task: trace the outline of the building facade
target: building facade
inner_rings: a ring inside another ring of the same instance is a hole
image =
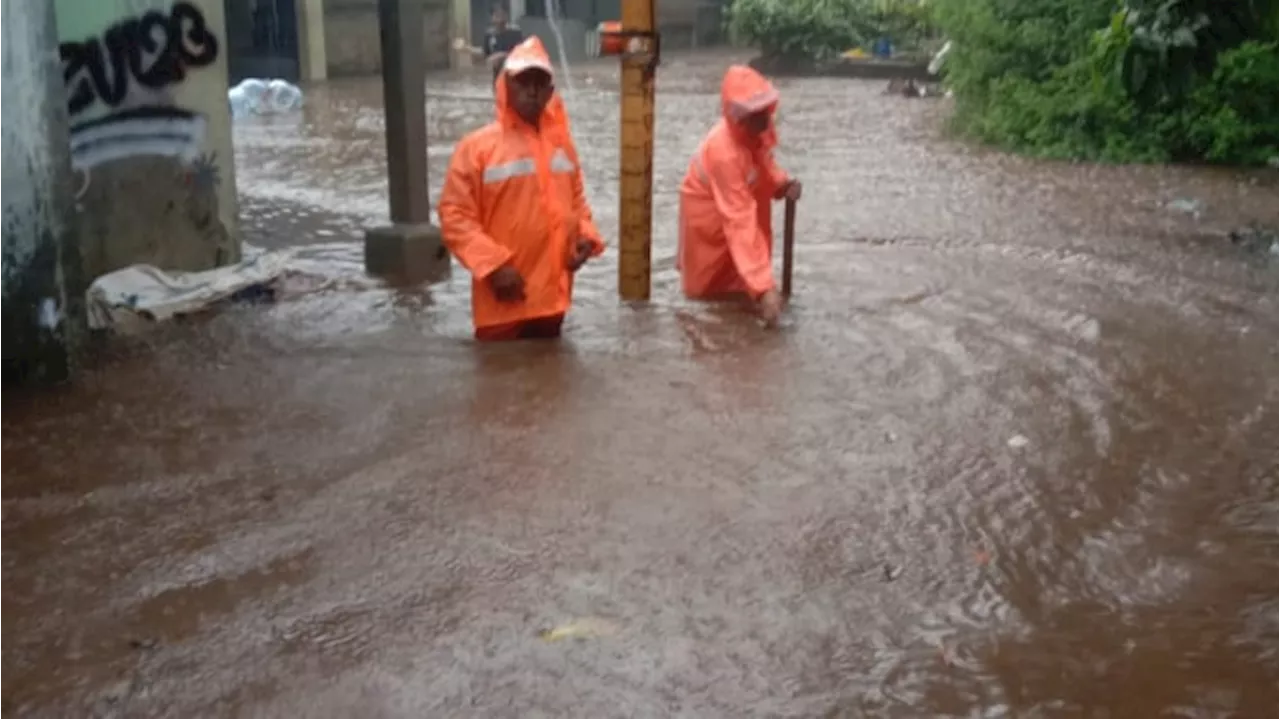
[[[246,78],[280,78],[295,82],[312,82],[334,77],[379,74],[381,63],[378,18],[378,0],[222,0],[227,18],[230,52],[229,66],[232,85]],[[456,14],[452,7],[456,0],[421,0],[424,13],[424,58],[429,70],[447,69],[454,64],[450,41],[456,34],[449,25]]]
[[[316,81],[331,77],[369,75],[381,71],[377,15],[378,0],[223,0],[227,19],[231,84],[248,77],[278,77],[293,81]],[[595,29],[599,23],[619,19],[622,0],[503,0],[511,18],[529,33],[539,36],[551,48],[557,47],[551,18],[556,17],[569,62],[593,56]],[[422,0],[424,16],[424,58],[428,71],[472,66],[471,55],[451,49],[455,37],[479,46],[489,21],[494,0]],[[723,43],[723,8],[729,0],[658,0],[659,26],[666,48],[692,48]]]
[[[618,21],[623,0],[508,0],[511,14],[526,31],[538,36],[551,48],[557,39],[550,19],[556,16],[561,36],[565,38],[566,54],[571,62],[579,56],[592,57],[599,53],[594,32],[601,22]],[[723,20],[727,0],[657,0],[657,24],[665,49],[688,49],[718,45],[724,43]],[[474,12],[482,11],[478,22],[473,20],[473,33],[482,33],[492,4],[487,0],[470,0]]]

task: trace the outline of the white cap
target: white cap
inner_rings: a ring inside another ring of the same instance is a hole
[[[513,75],[517,75],[529,70],[542,70],[550,75],[554,75],[553,69],[549,62],[535,58],[527,57],[522,57],[514,58],[508,57],[504,64],[504,71],[508,74]]]
[[[517,75],[529,70],[540,70],[554,76],[554,72],[549,59],[538,58],[534,52],[521,52],[526,44],[532,44],[533,38],[529,38],[513,49],[506,58],[503,67],[503,71],[510,75]]]

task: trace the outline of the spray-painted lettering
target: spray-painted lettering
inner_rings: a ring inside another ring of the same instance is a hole
[[[59,48],[63,66],[64,79],[69,89],[69,112],[73,117],[92,105],[96,99],[113,108],[119,106],[128,95],[131,81],[151,90],[159,90],[184,80],[187,67],[198,68],[209,65],[217,59],[219,48],[217,38],[210,32],[203,13],[189,2],[175,2],[168,14],[155,10],[124,20],[107,29],[101,36],[78,42],[62,43]]]
[[[206,121],[204,115],[176,106],[165,90],[186,80],[188,70],[207,67],[218,59],[219,43],[199,8],[187,1],[175,2],[167,11],[151,10],[119,20],[100,35],[82,41],[62,43],[59,48],[68,95],[68,107],[71,118],[71,153],[73,166],[83,171],[112,160],[145,155],[174,157],[187,162],[197,157],[205,135]],[[99,102],[107,114],[87,112]]]

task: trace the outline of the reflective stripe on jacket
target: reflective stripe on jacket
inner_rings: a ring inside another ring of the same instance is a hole
[[[778,139],[771,119],[768,130],[752,137],[739,124],[747,116],[763,110],[775,114],[780,96],[770,82],[757,72],[743,65],[729,68],[722,84],[722,118],[710,131],[691,160],[680,189],[679,245],[677,259],[686,296],[703,299],[740,292],[757,298],[775,286],[772,270],[771,200],[776,198],[789,178],[774,161],[773,150]]]
[[[465,136],[457,145],[449,165],[438,208],[444,243],[473,276],[472,305],[474,326],[483,327],[564,313],[570,305],[573,277],[567,266],[577,240],[582,237],[594,243],[596,256],[605,250],[584,195],[582,172],[561,97],[554,95],[536,128],[525,122],[509,107],[505,77],[496,82],[496,121]],[[508,262],[524,277],[526,300],[513,303],[498,301],[485,278]],[[509,62],[527,54],[550,67],[549,59],[539,40],[533,36],[510,51]]]

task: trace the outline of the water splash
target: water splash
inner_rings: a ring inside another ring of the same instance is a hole
[[[558,20],[560,13],[560,5],[559,0],[549,0],[547,16],[548,21],[556,40],[557,49],[564,81],[564,86],[567,90],[566,99],[574,94],[574,89],[563,37]]]

